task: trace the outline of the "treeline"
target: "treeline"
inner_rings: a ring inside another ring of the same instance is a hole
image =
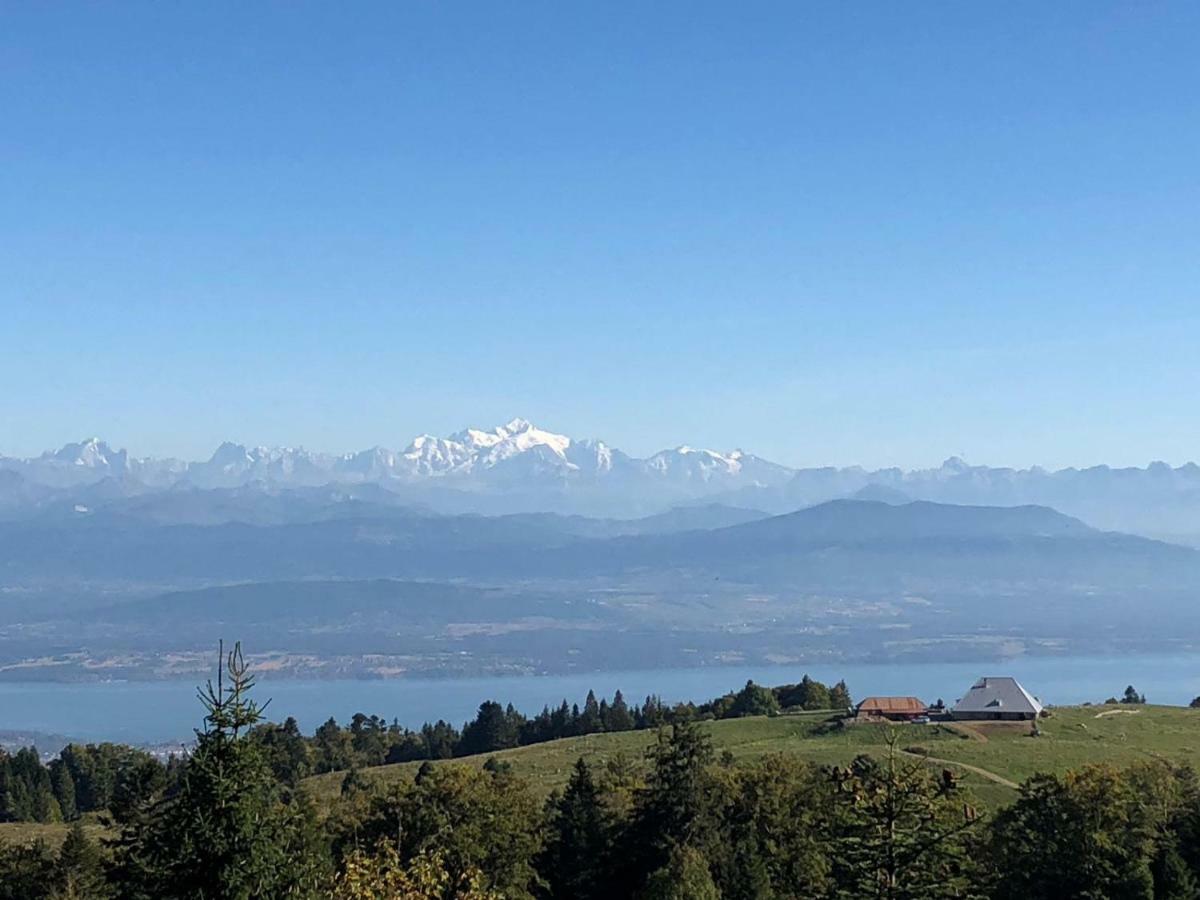
[[[475,718],[460,729],[442,720],[411,730],[377,716],[356,714],[344,728],[331,718],[306,737],[293,717],[280,724],[263,722],[250,729],[249,738],[259,745],[276,779],[292,787],[310,775],[406,762],[445,759],[487,753],[574,736],[655,728],[678,722],[777,714],[783,709],[846,709],[852,701],[844,680],[830,687],[805,675],[799,683],[770,688],[748,681],[742,689],[701,704],[691,702],[668,705],[652,694],[640,705],[629,706],[618,689],[610,702],[589,691],[583,707],[566,703],[528,718],[513,707],[488,700],[481,704]],[[70,822],[89,812],[106,812],[121,823],[146,799],[176,783],[182,759],[175,756],[164,763],[142,750],[107,742],[99,745],[70,745],[45,767],[33,748],[10,755],[0,749],[0,821]]]
[[[89,812],[107,812],[122,821],[149,798],[164,790],[177,775],[181,760],[175,759],[165,764],[144,751],[118,744],[104,743],[96,745],[69,745],[47,766],[43,765],[36,750],[28,747],[11,755],[0,749],[0,821],[70,822]]]
[[[358,713],[343,727],[332,718],[317,728],[312,737],[305,737],[294,719],[261,725],[252,730],[252,738],[261,743],[277,777],[292,785],[308,775],[406,762],[447,759],[488,753],[560,739],[600,733],[652,729],[679,722],[778,714],[782,709],[847,709],[853,702],[844,680],[830,687],[806,675],[798,683],[766,688],[750,681],[740,690],[700,704],[690,702],[668,705],[655,695],[648,696],[642,704],[628,705],[619,689],[610,700],[600,699],[590,690],[582,707],[565,701],[553,709],[548,706],[532,718],[490,699],[481,704],[475,718],[460,729],[442,720],[411,730],[377,716]]]
[[[988,898],[995,900],[1195,898],[1200,890],[1200,784],[1192,771],[1150,761],[1122,770],[1094,765],[1062,776],[1038,775],[1025,782],[1015,803],[990,817],[952,775],[893,748],[880,759],[862,756],[845,766],[818,766],[781,756],[741,765],[717,758],[701,725],[684,719],[663,727],[641,763],[616,756],[595,767],[578,760],[563,791],[542,801],[502,763],[478,768],[452,763],[424,763],[415,776],[382,789],[356,771],[345,776],[341,796],[321,821],[304,795],[273,778],[261,743],[250,736],[261,712],[247,694],[250,683],[235,650],[228,685],[218,685],[207,698],[205,727],[176,784],[142,803],[107,846],[99,848],[78,828],[58,854],[37,843],[0,850],[0,899],[178,900],[324,897],[336,900],[792,900]]]

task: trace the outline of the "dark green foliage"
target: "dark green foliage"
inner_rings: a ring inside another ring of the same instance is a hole
[[[487,701],[481,704],[475,720],[464,727],[457,751],[457,755],[470,755],[488,753],[517,746],[521,723],[515,711],[510,705],[507,710],[494,701]]]
[[[265,723],[252,729],[251,736],[262,748],[265,757],[276,779],[292,787],[313,772],[309,742],[301,733],[295,718],[289,717],[283,724]]]
[[[1183,857],[1178,848],[1172,843],[1163,848],[1152,864],[1153,896],[1158,900],[1196,900],[1200,895],[1200,880]]]
[[[850,767],[833,769],[830,773],[833,795],[829,810],[837,897],[870,897],[891,900],[920,900],[972,896],[983,873],[978,865],[975,835],[979,823],[968,798],[958,790],[954,776],[946,771],[937,779],[922,761],[901,759],[893,740],[884,762],[861,756]]]
[[[121,896],[136,900],[155,898],[252,900],[259,897],[312,896],[320,877],[320,856],[311,842],[311,813],[301,801],[284,797],[261,748],[247,733],[261,720],[261,707],[248,695],[253,684],[241,656],[240,646],[236,645],[219,670],[217,687],[210,683],[200,696],[206,711],[204,730],[197,732],[197,746],[184,769],[177,793],[136,816],[124,829],[116,849],[115,879],[120,882]]]
[[[674,848],[685,845],[701,849],[715,847],[720,805],[718,780],[712,765],[714,755],[710,740],[693,721],[677,721],[668,728],[660,729],[656,743],[646,752],[650,768],[644,787],[636,795],[631,822],[619,841],[620,871],[619,882],[624,890],[634,892],[644,886],[650,875],[667,865]]]
[[[844,708],[849,705],[849,694],[844,682],[839,682],[837,704],[834,701],[833,691],[826,685],[804,674],[801,683],[781,686],[773,689],[780,705],[785,708],[796,708],[808,710],[816,710],[836,708]],[[848,701],[844,704],[840,703],[843,699]]]
[[[129,821],[138,811],[159,796],[167,788],[167,771],[163,765],[151,757],[146,757],[141,759],[131,760],[129,764],[118,770],[109,809],[114,819],[118,822]]]
[[[122,821],[139,805],[147,802],[166,787],[170,780],[167,767],[144,751],[112,743],[83,745],[73,744],[63,749],[58,758],[50,762],[50,773],[64,818],[69,820],[80,814],[90,812],[113,811]]]
[[[612,704],[608,706],[604,724],[605,731],[618,732],[632,730],[636,723],[620,690],[616,690]]]
[[[456,765],[424,766],[415,781],[394,787],[386,796],[373,797],[366,812],[356,821],[342,823],[334,845],[341,857],[356,847],[374,847],[382,840],[396,843],[402,859],[406,864],[425,851],[439,851],[454,881],[474,867],[483,871],[488,885],[514,900],[532,897],[537,880],[534,861],[542,847],[541,819],[537,804],[523,782],[504,772],[490,773]]]
[[[354,761],[351,735],[339,727],[332,717],[316,729],[313,740],[313,754],[315,761],[315,770],[319,773],[349,769]]]
[[[998,815],[993,834],[993,858],[1000,875],[994,895],[1002,900],[1036,900],[1066,897],[1102,897],[1117,900],[1150,900],[1154,895],[1152,865],[1157,837],[1154,804],[1133,787],[1133,779],[1107,766],[1090,766],[1064,776],[1036,775],[1022,786],[1020,799]]]
[[[103,859],[99,847],[86,835],[81,824],[77,820],[68,834],[59,853],[55,875],[56,891],[55,896],[63,898],[80,898],[84,900],[101,900],[112,895],[105,875]]]
[[[611,864],[612,838],[610,818],[588,765],[580,757],[561,798],[552,798],[549,807],[549,840],[538,867],[548,882],[551,897],[575,900],[599,900],[607,895],[607,880],[605,874]]]
[[[641,897],[645,900],[722,900],[722,895],[718,890],[703,856],[698,850],[687,846],[677,846],[672,849],[667,862],[650,876]]]
[[[748,681],[743,689],[736,694],[726,717],[737,717],[767,715],[773,715],[779,712],[779,703],[774,692],[769,688],[757,685],[752,681]]]
[[[1124,692],[1120,702],[1124,704],[1146,704],[1146,699],[1144,695],[1138,693],[1132,685],[1128,685]]]
[[[853,706],[853,701],[848,688],[844,680],[839,680],[829,691],[829,700],[830,708],[838,710],[842,710],[847,709]]]
[[[41,840],[25,845],[0,845],[0,900],[42,900],[49,897],[58,878],[58,867],[56,858]]]
[[[786,757],[771,757],[752,765],[728,770],[722,792],[720,842],[709,853],[710,867],[725,900],[756,900],[767,897],[821,897],[830,885],[830,841],[823,814],[828,805],[828,782],[820,768]]]
[[[27,821],[48,823],[62,821],[63,817],[60,805],[54,794],[52,774],[42,765],[36,749],[27,747],[9,755],[0,749],[0,821]]]

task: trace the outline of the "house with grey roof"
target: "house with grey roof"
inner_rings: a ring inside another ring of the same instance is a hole
[[[1037,718],[1042,711],[1042,704],[1012,677],[983,677],[973,684],[967,694],[956,703],[951,711],[952,718],[959,720],[1032,720]]]

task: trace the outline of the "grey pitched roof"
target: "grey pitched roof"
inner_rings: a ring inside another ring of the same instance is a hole
[[[974,684],[963,698],[958,701],[953,708],[952,712],[999,712],[1039,714],[1042,710],[1040,702],[1021,686],[1013,677],[982,677]]]

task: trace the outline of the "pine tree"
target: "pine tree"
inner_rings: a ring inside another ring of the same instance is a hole
[[[578,733],[582,735],[592,734],[601,731],[603,724],[597,699],[593,690],[589,690],[585,702],[584,708],[579,718]]]
[[[58,802],[64,821],[72,821],[78,818],[75,783],[70,771],[60,760],[56,758],[50,766],[50,773],[53,793]]]
[[[59,852],[54,896],[63,900],[102,900],[111,894],[104,874],[102,857],[98,846],[88,837],[79,821],[75,821]]]
[[[608,709],[608,715],[605,727],[607,731],[621,732],[631,730],[635,727],[635,721],[621,691],[617,690],[614,695],[612,702]]]
[[[839,680],[829,691],[829,704],[831,709],[844,710],[850,708],[853,704],[852,697],[844,680]]]
[[[539,867],[549,880],[552,897],[576,900],[591,900],[606,897],[608,888],[604,873],[610,861],[610,824],[590,769],[581,756],[576,762],[572,775],[562,796],[551,804],[550,838]]]
[[[1131,704],[1136,705],[1141,704],[1145,704],[1146,700],[1144,695],[1138,693],[1132,685],[1128,685],[1120,701],[1123,704]]]
[[[263,708],[248,696],[253,684],[238,643],[222,662],[216,687],[210,682],[199,694],[206,713],[202,730],[197,731],[197,744],[183,771],[177,794],[139,815],[125,828],[117,846],[117,870],[124,879],[122,896],[135,900],[152,897],[158,900],[252,900],[256,898],[312,895],[320,875],[320,856],[312,850],[312,813],[299,798],[283,798],[260,747],[246,733],[261,720]]]
[[[834,801],[831,808],[832,828],[836,835],[835,874],[841,897],[877,897],[881,900],[920,900],[964,897],[977,876],[970,836],[978,820],[967,798],[959,791],[952,773],[944,773],[941,781],[934,778],[922,760],[901,760],[895,736],[890,736],[888,756],[881,762],[862,756],[846,769],[833,769]]]
[[[0,900],[41,900],[48,897],[53,887],[57,865],[55,857],[41,838],[30,843],[22,844],[10,844],[0,843]]]

